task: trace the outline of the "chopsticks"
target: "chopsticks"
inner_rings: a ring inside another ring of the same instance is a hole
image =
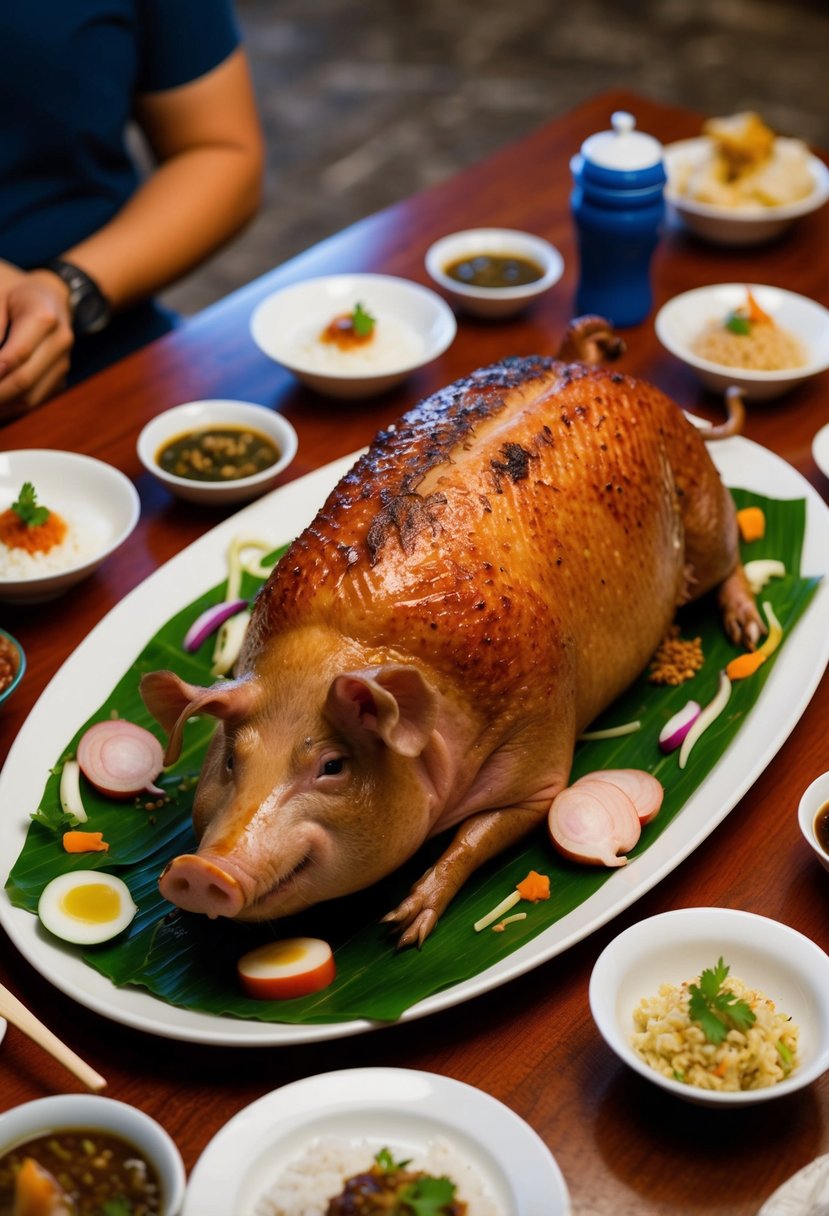
[[[34,1016],[10,991],[0,984],[0,1015],[23,1032],[68,1069],[88,1088],[93,1091],[99,1091],[105,1087],[106,1080],[74,1052]]]

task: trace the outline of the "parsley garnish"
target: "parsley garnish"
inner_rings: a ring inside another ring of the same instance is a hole
[[[445,1216],[446,1210],[453,1201],[456,1187],[447,1177],[437,1178],[427,1176],[409,1185],[401,1191],[393,1212],[394,1216],[431,1216]]]
[[[105,1201],[99,1210],[102,1216],[132,1216],[134,1209],[127,1197],[120,1196],[113,1199]]]
[[[376,321],[375,317],[366,310],[360,302],[358,302],[351,316],[352,327],[354,334],[358,337],[362,338],[370,336],[373,332]]]
[[[730,990],[721,990],[730,969],[720,956],[716,968],[702,970],[699,985],[689,984],[689,1014],[691,1019],[699,1023],[708,1041],[714,1044],[722,1043],[731,1028],[744,1032],[756,1021],[756,1016],[745,1001],[738,999]]]
[[[748,336],[751,332],[751,322],[745,314],[737,310],[733,310],[727,317],[724,323],[726,329],[735,334],[742,336]]]
[[[25,482],[22,487],[17,501],[13,503],[11,508],[28,527],[36,527],[45,523],[49,518],[50,513],[47,507],[37,505],[35,488],[31,482]]]
[[[395,1198],[394,1206],[390,1209],[389,1216],[443,1216],[455,1197],[456,1187],[447,1177],[436,1178],[428,1175],[416,1179],[403,1187]],[[374,1157],[375,1164],[385,1173],[404,1169],[410,1163],[411,1159],[396,1162],[388,1148],[382,1148]]]

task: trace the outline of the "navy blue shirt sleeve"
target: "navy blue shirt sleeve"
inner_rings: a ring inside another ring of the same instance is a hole
[[[139,27],[141,38],[139,65],[136,87],[138,92],[155,92],[183,85],[201,77],[224,61],[238,47],[240,36],[231,0],[138,0]]]

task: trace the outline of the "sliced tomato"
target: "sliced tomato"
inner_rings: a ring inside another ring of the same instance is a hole
[[[298,998],[320,990],[330,984],[335,979],[336,969],[331,947],[321,939],[299,937],[274,941],[249,952],[238,961],[237,968],[242,985],[247,995],[259,1000],[278,1000]]]

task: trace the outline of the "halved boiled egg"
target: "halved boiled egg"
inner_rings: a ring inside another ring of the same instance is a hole
[[[336,969],[331,947],[321,939],[299,937],[275,941],[248,952],[238,962],[237,969],[243,987],[247,995],[256,999],[292,999],[308,995],[325,987],[335,979]]]
[[[128,926],[138,910],[125,883],[113,875],[98,870],[78,870],[60,875],[50,881],[42,891],[38,905],[38,917],[48,931],[68,942],[85,945],[99,943],[110,939]]]

